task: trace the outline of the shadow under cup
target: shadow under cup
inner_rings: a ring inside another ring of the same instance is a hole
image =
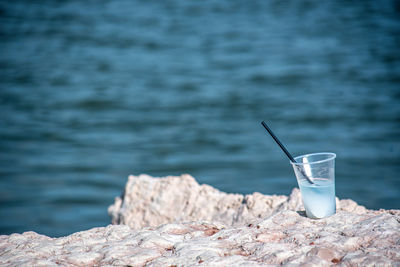
[[[336,211],[335,190],[335,174],[334,170],[336,154],[332,153],[324,152],[322,153],[314,153],[295,157],[296,163],[291,162],[300,188],[301,194],[307,217],[316,219],[323,218],[333,215]]]

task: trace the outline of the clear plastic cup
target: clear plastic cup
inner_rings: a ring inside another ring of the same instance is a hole
[[[327,152],[315,153],[295,157],[296,163],[291,162],[299,185],[303,202],[307,217],[316,219],[323,218],[333,215],[336,211],[335,190],[335,176],[334,169],[336,154]],[[313,183],[309,183],[308,177]]]

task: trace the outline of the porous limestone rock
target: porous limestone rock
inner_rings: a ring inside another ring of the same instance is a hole
[[[400,211],[390,211],[368,212],[362,215],[342,210],[328,218],[317,220],[308,219],[295,211],[285,210],[260,220],[257,224],[235,227],[201,221],[186,223],[172,223],[135,230],[123,225],[112,225],[80,232],[62,238],[52,238],[31,232],[0,236],[0,266],[174,266],[264,266],[268,265],[309,266],[328,266],[332,265],[347,266],[397,266],[400,261],[400,234],[399,229]]]
[[[192,176],[185,174],[181,176],[171,176],[163,178],[155,178],[147,175],[129,176],[123,195],[115,199],[115,203],[109,207],[108,211],[113,224],[122,224],[127,225],[134,229],[174,222],[182,222],[202,220],[222,223],[231,226],[238,226],[252,223],[281,211],[288,210],[303,211],[303,207],[300,192],[297,188],[293,190],[290,196],[264,195],[256,192],[250,195],[228,194],[220,191],[208,185],[199,185]],[[355,213],[365,213],[366,209],[351,200],[336,201],[338,209]]]
[[[116,202],[110,209],[114,222],[123,222],[129,225],[111,225],[80,232],[62,238],[52,238],[32,232],[0,236],[0,266],[206,266],[274,266],[278,265],[293,266],[400,266],[400,210],[368,210],[349,200],[338,201],[339,207],[336,214],[330,217],[318,220],[310,219],[304,216],[298,190],[294,190],[290,197],[255,194],[247,196],[226,194],[205,185],[199,186],[192,177],[187,176],[156,179],[147,176],[131,177],[129,181],[123,198],[117,198]],[[197,198],[203,206],[198,206],[195,202]],[[173,212],[175,207],[182,215]],[[191,195],[186,187],[194,190]],[[144,199],[136,199],[132,193]],[[139,222],[131,223],[132,219]],[[142,228],[145,224],[152,225]],[[133,210],[141,215],[134,214]]]

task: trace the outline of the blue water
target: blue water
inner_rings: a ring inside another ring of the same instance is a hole
[[[350,198],[369,208],[400,208],[400,5],[398,1],[248,1],[225,0],[189,1],[182,0],[160,1],[120,0],[106,1],[16,1],[0,1],[0,233],[22,232],[29,230],[52,236],[60,236],[110,223],[106,209],[122,191],[128,175],[144,173],[160,176],[190,173],[201,183],[206,183],[226,192],[249,193],[256,191],[266,194],[289,194],[297,184],[292,168],[287,159],[259,123],[265,119],[294,155],[325,151],[336,152],[336,195],[341,198]]]

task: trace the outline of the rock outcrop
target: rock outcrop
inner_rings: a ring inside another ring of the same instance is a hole
[[[178,177],[171,176],[160,179],[146,175],[130,176],[122,196],[115,199],[115,203],[109,207],[108,211],[113,224],[122,224],[127,225],[134,229],[140,229],[146,226],[155,226],[166,223],[196,221],[201,220],[222,223],[228,226],[238,226],[253,223],[284,210],[290,210],[302,212],[304,210],[299,189],[295,188],[289,197],[281,195],[264,195],[256,192],[250,195],[228,194],[220,191],[208,185],[199,185],[192,176],[186,174]],[[337,200],[337,209],[363,215],[367,210],[352,200]]]
[[[32,232],[0,236],[0,266],[209,266],[255,266],[278,265],[327,266],[331,265],[348,266],[400,266],[400,210],[368,210],[349,200],[338,201],[338,212],[329,218],[315,220],[304,217],[298,190],[294,190],[290,197],[282,196],[265,196],[257,193],[245,196],[234,194],[226,194],[206,185],[199,185],[188,174],[181,177],[172,177],[157,179],[148,176],[130,177],[122,198],[117,198],[115,203],[109,209],[113,222],[126,224],[96,228],[59,238],[52,238]]]

